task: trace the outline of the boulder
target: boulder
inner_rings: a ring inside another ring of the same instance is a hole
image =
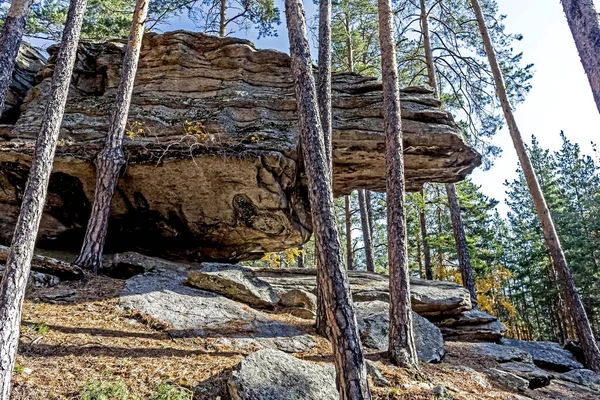
[[[560,379],[571,382],[576,384],[586,386],[600,391],[600,375],[595,372],[591,370],[585,369],[575,369],[570,371],[563,373],[559,376]]]
[[[553,377],[554,376],[537,367],[533,363],[513,362],[509,362],[501,364],[498,368],[503,371],[511,373],[529,381],[529,389],[537,389],[548,385]]]
[[[458,315],[472,308],[468,291],[461,286],[453,283],[440,281],[429,281],[411,277],[411,302],[413,311],[426,318],[443,318]],[[316,295],[316,269],[256,269],[255,273],[258,278],[270,284],[280,297],[290,291],[299,289]],[[389,281],[387,276],[363,271],[348,271],[348,276],[354,302],[389,301]]]
[[[441,329],[444,336],[447,340],[470,341],[486,341],[495,342],[501,339],[506,334],[507,330],[506,326],[495,317],[478,309],[470,309],[450,318],[446,318],[436,323]]]
[[[174,262],[154,257],[149,256],[135,252],[127,252],[114,254],[109,262],[105,264],[102,273],[116,278],[126,279],[141,273],[162,271],[166,270],[170,270],[182,272],[186,272],[193,267],[192,265]]]
[[[224,296],[247,304],[256,308],[273,308],[278,300],[277,296],[269,284],[257,278],[251,269],[231,264],[203,263],[199,269],[190,270],[188,273],[188,284],[197,288],[219,294]]]
[[[536,342],[532,342],[520,340],[503,339],[502,344],[519,348],[531,354],[534,363],[540,367],[559,372],[565,372],[574,369],[582,369],[585,367],[576,360],[574,356],[568,351],[564,349],[557,343],[540,341]]]
[[[227,262],[260,258],[266,253],[296,247],[308,241],[312,228],[302,161],[298,154],[298,130],[295,98],[289,56],[274,50],[257,50],[249,40],[215,37],[193,32],[176,31],[163,34],[145,34],[132,99],[124,148],[128,161],[113,200],[106,246],[107,253],[135,251],[172,259]],[[102,148],[121,71],[125,41],[115,40],[98,43],[80,43],[49,190],[49,196],[39,233],[38,246],[66,250],[79,248],[91,209],[95,185],[94,158]],[[333,189],[338,196],[359,188],[385,190],[385,142],[382,113],[382,85],[374,79],[347,73],[333,75]],[[401,92],[406,187],[417,191],[424,182],[457,182],[480,164],[480,156],[466,144],[456,123],[428,88],[407,88]],[[38,74],[42,81],[28,92],[17,121],[0,145],[0,243],[8,243],[18,214],[19,203],[34,149],[40,119],[48,99],[57,51],[54,45],[46,68]]]
[[[389,304],[381,301],[373,301],[371,302],[359,302],[355,303],[356,314],[359,330],[363,344],[368,347],[374,348],[383,351],[387,351],[389,344]],[[418,356],[420,360],[430,363],[436,363],[441,361],[445,354],[443,338],[439,329],[426,319],[413,312],[413,330]]]
[[[478,358],[483,357],[492,359],[498,363],[517,362],[532,363],[532,358],[529,353],[516,347],[492,343],[472,343],[465,342],[460,343],[461,347],[471,353],[471,357]]]
[[[447,340],[474,341],[486,341],[495,342],[502,338],[506,334],[507,330],[506,326],[499,321],[489,322],[489,323],[474,325],[461,325],[450,327],[441,327],[442,333]]]
[[[163,271],[138,275],[126,281],[120,300],[122,307],[139,311],[171,327],[169,332],[174,336],[196,336],[219,339],[222,345],[234,347],[240,352],[257,348],[274,348],[288,352],[298,352],[310,350],[315,344],[311,336],[302,332],[290,325],[273,320],[266,315],[247,306],[217,294],[185,286],[187,279],[186,275],[172,269]]]
[[[227,383],[230,395],[233,400],[337,400],[339,396],[335,383],[335,369],[331,366],[323,366],[302,360],[276,350],[266,349],[251,354],[242,361],[232,373]]]
[[[315,295],[311,293],[301,289],[293,289],[279,295],[279,304],[285,307],[298,307],[306,309],[316,313],[317,309],[317,299]]]
[[[485,372],[490,379],[502,387],[513,391],[522,392],[529,388],[529,383],[527,380],[509,372],[503,371],[499,369],[493,368],[488,368]]]

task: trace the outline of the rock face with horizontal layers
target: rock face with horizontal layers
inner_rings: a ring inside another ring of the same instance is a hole
[[[4,137],[10,137],[10,130],[7,124],[13,124],[17,121],[20,111],[20,107],[24,100],[29,90],[37,84],[36,77],[39,72],[44,69],[46,63],[46,59],[41,53],[28,43],[23,42],[20,47],[15,66],[12,83],[9,88],[5,102],[4,110],[0,110],[0,141]]]
[[[219,38],[197,33],[178,31],[160,35],[151,33],[144,38],[131,106],[125,146],[128,161],[114,197],[106,246],[106,252],[138,251],[167,258],[194,261],[231,261],[261,258],[262,254],[301,245],[308,240],[312,228],[302,162],[299,158],[296,104],[288,54],[270,50],[257,50],[250,41],[231,38]],[[102,146],[119,78],[125,42],[113,41],[97,44],[81,43],[63,123],[45,212],[38,242],[40,247],[67,250],[79,249],[89,215],[96,180],[92,161]],[[357,188],[385,189],[385,158],[381,84],[373,79],[351,74],[338,74],[333,77],[333,164],[334,192],[339,196]],[[465,143],[455,122],[426,88],[408,88],[401,93],[407,187],[415,191],[425,182],[453,182],[461,180],[480,163],[480,156]],[[56,49],[51,47],[49,64],[38,76],[41,82],[28,92],[17,121],[4,142],[0,142],[0,237],[0,243],[10,240],[40,121],[49,94]]]

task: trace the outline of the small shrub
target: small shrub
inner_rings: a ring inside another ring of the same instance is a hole
[[[127,400],[129,396],[129,390],[125,384],[121,382],[111,382],[91,381],[85,384],[81,398],[81,400]]]
[[[35,331],[41,334],[45,334],[49,332],[50,328],[44,323],[36,323],[31,325],[30,324],[30,328]]]
[[[14,368],[13,370],[15,374],[22,374],[24,371],[24,367],[18,363],[15,363]]]
[[[189,390],[176,386],[166,383],[161,383],[158,388],[156,393],[149,400],[192,400],[192,394]]]

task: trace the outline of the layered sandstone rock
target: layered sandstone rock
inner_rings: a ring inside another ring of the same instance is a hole
[[[271,50],[257,50],[249,41],[178,31],[161,35],[149,34],[145,36],[131,108],[125,149],[128,159],[113,204],[106,250],[117,252],[135,250],[174,259],[230,261],[259,258],[265,253],[297,246],[308,240],[312,228],[301,161],[298,157],[297,115],[289,55]],[[124,42],[81,44],[64,121],[39,242],[41,247],[78,250],[87,221],[96,181],[92,161],[103,144],[123,58]],[[385,171],[381,84],[374,79],[342,73],[333,78],[333,135],[334,191],[338,196],[357,188],[385,189]],[[426,88],[409,88],[402,92],[405,157],[407,187],[413,191],[427,181],[450,182],[461,180],[480,162],[480,156],[465,144],[455,123]],[[0,220],[0,242],[8,243],[16,217],[39,124],[48,96],[56,49],[52,49],[48,66],[37,76],[41,83],[28,92],[17,121],[0,142]]]

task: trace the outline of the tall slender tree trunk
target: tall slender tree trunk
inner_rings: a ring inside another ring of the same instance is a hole
[[[369,234],[370,232],[372,246],[374,246],[374,215],[372,205],[372,195],[371,191],[367,190],[365,190],[365,200],[366,206],[369,225]]]
[[[26,25],[27,19],[30,12],[33,0],[13,0],[6,16],[0,37],[0,115],[2,114],[9,86],[12,81],[12,74]]]
[[[577,334],[582,346],[587,366],[595,371],[600,373],[600,350],[594,336],[567,262],[549,210],[530,159],[528,155],[515,119],[512,110],[506,90],[502,73],[496,57],[493,45],[486,26],[483,13],[478,0],[471,0],[482,37],[484,46],[494,78],[497,94],[500,100],[511,136],[540,220],[546,244],[550,252],[553,265],[559,277],[559,281],[568,307],[575,322]]]
[[[465,234],[464,226],[460,212],[460,206],[454,183],[447,183],[445,186],[447,194],[452,224],[463,285],[469,292],[473,306],[477,308],[477,301],[475,281]],[[421,14],[421,25],[424,42],[425,55],[428,74],[428,81],[434,92],[435,97],[439,98],[436,70],[431,43],[426,2],[426,0],[420,0]]]
[[[120,172],[126,161],[122,147],[123,137],[126,126],[142,42],[148,10],[150,0],[137,0],[135,9],[127,48],[123,63],[121,78],[112,112],[108,133],[105,146],[96,159],[96,187],[94,201],[83,244],[76,264],[92,270],[96,274],[102,265],[102,257],[108,226],[111,203],[117,184]]]
[[[417,231],[416,236],[416,244],[417,256],[417,260],[419,267],[419,276],[422,280],[424,277],[424,273],[422,257],[421,248],[421,239],[419,231]]]
[[[563,8],[583,66],[589,81],[598,111],[600,112],[600,25],[598,15],[593,0],[562,0]]]
[[[18,342],[22,307],[38,230],[43,210],[61,123],[67,98],[86,4],[86,0],[73,0],[70,5],[59,51],[51,86],[52,90],[42,119],[27,183],[23,195],[21,209],[17,222],[0,287],[0,399],[9,400],[11,385],[11,376],[14,366]]]
[[[386,139],[387,208],[390,309],[389,350],[390,357],[393,362],[404,367],[418,367],[418,362],[414,339],[410,295],[410,282],[407,258],[404,167],[399,82],[393,26],[393,15],[391,0],[378,0],[379,26],[382,71],[384,128]]]
[[[297,260],[297,268],[302,269],[306,268],[305,267],[305,258],[304,249],[303,245],[298,247],[299,253]]]
[[[423,243],[423,255],[425,268],[426,280],[433,280],[433,274],[431,260],[431,253],[429,244],[428,239],[428,235],[426,221],[425,208],[426,206],[424,188],[421,188],[420,193],[423,202],[423,206],[419,208],[419,213],[420,227]]]
[[[457,194],[456,195],[455,185],[450,182],[445,185],[448,196],[448,200],[453,229],[458,257],[463,286],[469,291],[473,307],[477,307],[477,296],[475,278],[470,260],[470,256],[467,242],[464,230],[464,226],[461,215],[459,202]]]
[[[348,72],[354,72],[354,51],[352,43],[351,28],[350,14],[347,3],[346,5],[345,16],[345,28],[346,40],[347,54]]]
[[[226,28],[227,22],[226,18],[227,10],[227,0],[220,0],[220,10],[219,31],[219,36],[221,37],[225,37],[226,35]]]
[[[352,228],[350,196],[346,194],[345,199],[345,229],[346,233],[347,267],[348,270],[354,270],[354,261],[353,263],[354,256],[353,249],[352,232]]]
[[[361,222],[363,237],[363,241],[365,253],[366,261],[366,268],[368,272],[375,272],[374,250],[372,240],[371,234],[371,230],[369,224],[368,212],[366,202],[365,189],[359,189],[358,192],[359,207],[361,216]]]
[[[343,254],[335,217],[331,180],[319,113],[306,27],[304,10],[300,0],[286,0],[285,4],[290,48],[292,73],[294,77],[300,135],[309,190],[309,198],[312,212],[315,241],[321,251],[316,251],[320,261],[320,270],[317,274],[320,284],[330,329],[333,354],[337,375],[337,386],[342,400],[371,399],[371,394],[368,384],[363,352],[353,307],[347,274],[344,267]]]
[[[322,130],[325,152],[328,178],[331,183],[332,173],[331,110],[331,12],[331,0],[321,0],[319,3],[319,33],[318,66],[317,92],[318,108]],[[319,334],[325,337],[329,336],[327,325],[327,318],[324,299],[325,294],[321,285],[324,279],[317,279],[317,304],[316,329]],[[320,257],[316,258],[317,274],[324,273],[322,265],[320,263]],[[322,251],[315,242],[317,253]]]

